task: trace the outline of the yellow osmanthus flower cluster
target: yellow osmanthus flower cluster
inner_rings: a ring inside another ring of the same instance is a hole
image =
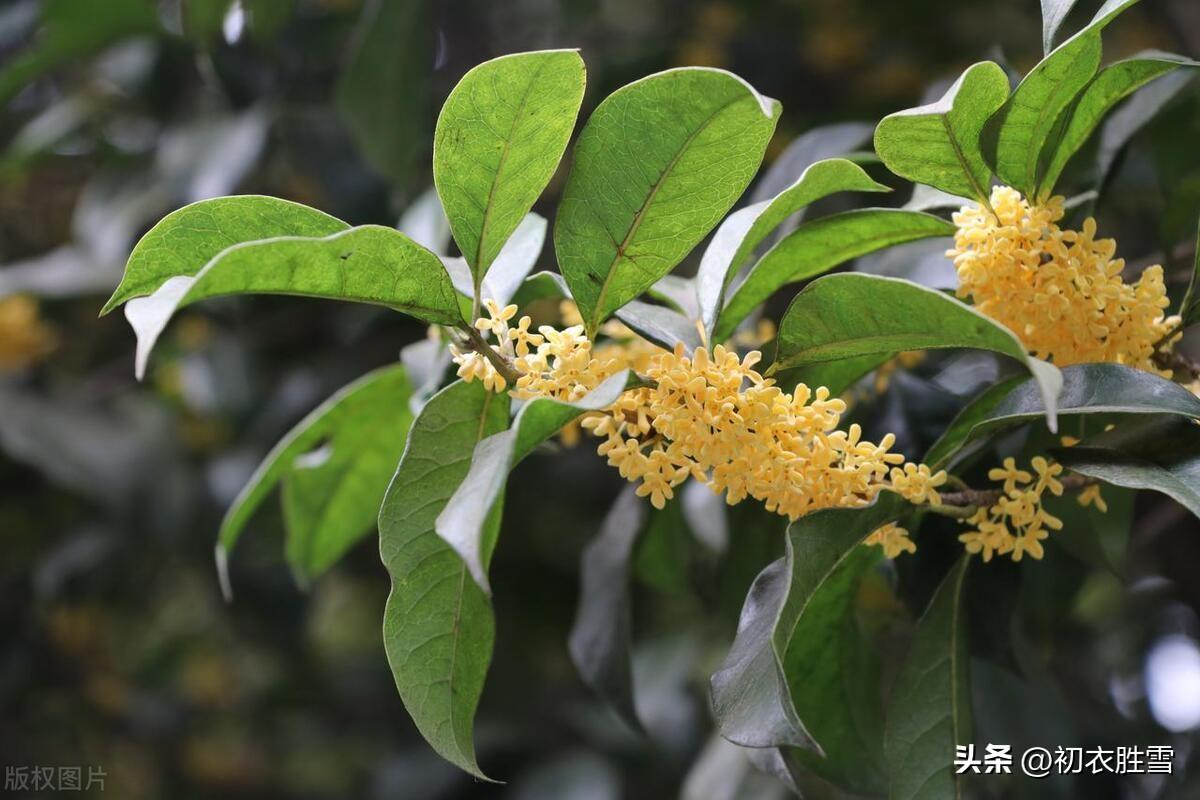
[[[545,325],[532,332],[528,316],[515,321],[516,306],[503,307],[491,301],[484,304],[488,315],[476,321],[475,328],[493,337],[498,351],[508,359],[520,377],[511,391],[517,398],[549,397],[576,401],[618,371],[630,367],[650,379],[651,385],[627,391],[608,409],[586,415],[581,425],[603,441],[597,451],[629,481],[641,481],[637,492],[661,509],[674,494],[674,489],[690,477],[707,484],[732,505],[750,496],[764,503],[767,509],[793,519],[820,508],[867,505],[882,489],[892,489],[913,502],[937,502],[945,477],[890,451],[895,439],[890,433],[877,444],[862,440],[859,426],[838,430],[846,404],[821,386],[814,391],[802,383],[789,394],[754,369],[762,355],[755,350],[743,357],[721,345],[687,354],[680,345],[673,353],[650,346],[594,347],[579,324],[559,330]],[[463,380],[481,380],[492,391],[503,391],[508,384],[484,356],[455,346],[453,354]]]
[[[1178,318],[1163,315],[1168,303],[1161,266],[1148,267],[1135,282],[1126,284],[1120,276],[1126,262],[1115,257],[1116,243],[1111,239],[1096,239],[1096,222],[1089,217],[1081,230],[1062,229],[1058,224],[1064,214],[1061,197],[1053,197],[1043,205],[1031,205],[1016,189],[1000,185],[992,190],[989,209],[978,205],[966,206],[952,216],[957,227],[955,247],[946,254],[954,259],[960,283],[957,295],[970,298],[979,311],[1011,329],[1032,353],[1059,366],[1091,362],[1116,362],[1171,377],[1153,363],[1155,348],[1177,324]]]
[[[990,506],[982,508],[964,522],[975,529],[960,535],[959,539],[971,554],[980,553],[986,563],[994,554],[1009,555],[1017,562],[1026,554],[1035,559],[1042,559],[1044,552],[1041,542],[1048,537],[1050,530],[1061,530],[1063,522],[1043,508],[1042,499],[1045,491],[1059,497],[1065,488],[1059,479],[1064,467],[1037,455],[1031,461],[1032,473],[1017,467],[1014,458],[1005,458],[1002,467],[989,470],[988,479],[1003,483],[1003,491],[999,499]]]

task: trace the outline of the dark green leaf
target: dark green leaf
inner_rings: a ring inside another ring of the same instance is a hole
[[[844,159],[828,159],[809,166],[796,182],[772,198],[743,208],[728,217],[717,230],[702,258],[696,277],[696,290],[705,329],[711,333],[724,300],[725,290],[758,248],[776,228],[793,214],[814,202],[833,193],[844,191],[884,192],[889,188],[871,179],[861,167]]]
[[[491,594],[486,568],[490,552],[486,524],[499,501],[510,470],[539,445],[570,422],[588,411],[600,410],[613,404],[627,386],[629,373],[624,371],[608,378],[578,402],[570,403],[550,398],[538,398],[528,401],[516,416],[510,428],[481,440],[475,450],[470,469],[437,518],[436,531],[463,558],[476,582],[485,593]]]
[[[412,388],[403,366],[395,365],[374,371],[338,391],[294,427],[268,454],[224,516],[219,535],[218,556],[223,587],[229,592],[224,563],[253,514],[279,482],[283,481],[288,560],[298,576],[307,581],[330,567],[351,545],[375,528],[378,509],[402,451],[412,418],[408,403]]]
[[[727,72],[704,67],[668,70],[627,85],[601,102],[585,126],[574,151],[574,162],[559,210],[554,233],[558,261],[591,335],[616,310],[645,291],[678,264],[719,221],[742,194],[760,164],[778,118],[779,103],[763,97],[741,79]]]
[[[803,224],[777,244],[756,263],[741,284],[737,285],[721,313],[712,338],[714,342],[724,341],[753,310],[784,285],[817,276],[850,259],[887,247],[924,238],[952,235],[955,229],[951,223],[938,217],[920,212],[880,208],[848,211]]]
[[[1087,439],[1078,446],[1055,451],[1056,458],[1069,469],[1114,485],[1135,489],[1150,489],[1168,495],[1187,508],[1195,515],[1200,516],[1200,431],[1194,421],[1164,416],[1154,416],[1120,426],[1113,430]]]
[[[885,117],[876,129],[874,139],[876,151],[887,167],[898,175],[952,194],[986,200],[992,175],[979,149],[979,138],[985,123],[1004,103],[1010,93],[1007,75],[999,65],[986,61],[970,66],[936,103],[902,111]]]
[[[904,280],[850,273],[828,276],[813,282],[796,297],[780,322],[776,363],[782,369],[794,366],[868,355],[934,348],[965,347],[989,350],[1010,356],[1023,364],[1037,380],[1050,429],[1055,429],[1055,402],[1062,385],[1062,376],[1054,366],[1028,355],[1023,346],[1010,331],[950,296]]]
[[[1016,376],[990,386],[964,406],[941,435],[928,450],[922,461],[933,469],[938,469],[946,465],[952,457],[958,453],[967,442],[971,432],[977,424],[989,418],[995,407],[1016,387],[1024,384],[1029,380],[1021,376]]]
[[[948,574],[934,595],[927,610],[918,623],[910,649],[894,685],[888,710],[884,744],[890,782],[889,799],[894,800],[955,800],[961,796],[961,785],[953,764],[957,745],[970,742],[970,700],[966,635],[961,601],[968,560],[964,557]]]
[[[571,658],[584,681],[634,729],[641,729],[634,703],[631,661],[631,638],[632,618],[630,588],[631,560],[635,544],[646,522],[647,502],[635,494],[635,488],[631,485],[624,489],[603,521],[599,532],[584,550],[581,561],[579,603],[568,641]]]
[[[353,35],[348,60],[338,79],[335,97],[336,105],[367,161],[396,187],[404,187],[412,174],[416,154],[422,152],[427,131],[426,100],[429,72],[433,62],[435,27],[431,6],[420,0],[372,0],[363,4],[363,12]]]
[[[128,260],[122,281],[100,314],[106,314],[125,301],[154,292],[170,277],[195,275],[220,253],[232,245],[278,237],[324,237],[349,229],[347,224],[318,210],[299,204],[271,197],[248,195],[215,198],[191,204],[168,214],[146,233],[134,248]]]
[[[494,634],[494,616],[489,598],[471,579],[465,562],[435,533],[435,520],[469,470],[471,457],[479,440],[504,429],[508,423],[508,396],[486,391],[480,383],[455,382],[429,400],[413,424],[408,443],[379,513],[380,554],[393,582],[384,615],[384,645],[401,698],[421,733],[441,756],[476,776],[484,777],[477,763],[472,739],[473,721],[491,657]],[[501,518],[498,511],[488,521],[489,538],[494,542]]]
[[[1131,93],[1153,80],[1182,66],[1198,66],[1197,62],[1176,55],[1154,51],[1149,51],[1115,63],[1101,70],[1066,112],[1068,119],[1061,136],[1051,142],[1043,156],[1045,164],[1038,182],[1044,193],[1052,193],[1057,180],[1070,159],[1085,143],[1111,108]]]
[[[794,755],[805,766],[839,786],[857,792],[880,793],[886,789],[882,750],[883,716],[878,686],[879,670],[877,659],[855,619],[856,595],[862,577],[882,557],[879,547],[852,546],[845,553],[838,553],[844,542],[871,533],[856,525],[849,536],[808,526],[805,531],[791,535],[793,572],[803,574],[809,569],[826,567],[822,557],[831,547],[838,559],[834,567],[820,577],[815,589],[801,601],[796,596],[806,588],[794,579],[788,602],[798,610],[784,656],[784,668],[795,709],[825,756],[802,751]],[[780,622],[785,625],[790,612],[786,607]]]
[[[508,55],[482,63],[469,71],[451,92],[439,116],[434,140],[433,177],[456,240],[478,285],[508,239],[531,208],[554,173],[569,141],[583,96],[585,81],[585,64],[575,50],[551,50]]]
[[[1058,416],[1106,413],[1145,415],[1150,414],[1172,414],[1200,420],[1200,399],[1178,384],[1145,371],[1117,364],[1099,363],[1068,366],[1062,370],[1063,388],[1056,403]],[[1046,413],[1039,388],[1033,380],[1027,380],[1014,387],[1013,380],[993,387],[965,409],[926,456],[926,464],[941,466],[964,445],[999,431],[1043,418]]]
[[[137,375],[141,377],[152,348],[171,317],[179,309],[208,298],[236,294],[283,294],[364,302],[393,308],[432,324],[461,324],[462,318],[455,291],[441,259],[392,228],[368,225],[354,228],[323,238],[281,237],[231,246],[216,256],[196,275],[169,278],[152,296],[130,300],[125,313],[137,335]]]
[[[713,708],[721,734],[732,742],[750,747],[797,746],[836,761],[839,768],[846,763],[844,725],[859,719],[868,697],[844,706],[844,687],[834,687],[829,681],[841,679],[820,664],[813,665],[812,680],[827,681],[820,686],[806,687],[791,683],[784,663],[794,671],[804,667],[795,659],[814,655],[797,638],[797,630],[830,638],[843,635],[842,620],[830,611],[845,588],[843,566],[862,540],[883,523],[895,519],[907,505],[895,495],[885,492],[871,506],[855,509],[833,509],[814,512],[793,523],[788,530],[788,556],[769,565],[753,583],[742,611],[737,637],[723,665],[711,680]],[[820,693],[837,692],[837,703],[825,702]],[[811,633],[825,623],[823,634]],[[788,654],[793,644],[797,654]]]
[[[790,697],[781,659],[773,644],[773,636],[782,606],[786,600],[790,576],[786,559],[779,559],[766,567],[755,579],[746,597],[739,621],[737,636],[720,670],[713,675],[710,683],[713,712],[721,735],[733,743],[748,747],[774,747],[784,745],[812,748],[816,746],[798,716]]]

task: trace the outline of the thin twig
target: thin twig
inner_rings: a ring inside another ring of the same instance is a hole
[[[966,518],[972,516],[978,509],[992,506],[1005,495],[1002,489],[981,490],[968,488],[960,491],[943,493],[940,496],[941,503],[930,504],[924,508],[934,513],[957,518]],[[1070,474],[1061,479],[1064,491],[1072,491],[1096,483],[1095,479],[1078,474]]]

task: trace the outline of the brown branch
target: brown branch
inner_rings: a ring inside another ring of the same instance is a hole
[[[1173,350],[1165,351],[1160,350],[1153,355],[1154,363],[1162,369],[1169,369],[1173,372],[1182,371],[1192,379],[1200,377],[1200,364]]]
[[[462,330],[467,334],[467,344],[471,349],[485,357],[510,386],[514,386],[521,376],[505,356],[489,345],[483,338],[479,331],[472,326],[463,326]]]
[[[966,518],[971,516],[980,508],[990,507],[1005,495],[1003,489],[980,490],[969,488],[954,492],[940,493],[941,502],[937,504],[929,504],[926,508],[935,513],[958,518]],[[1083,488],[1096,482],[1095,479],[1077,474],[1069,474],[1060,479],[1065,492]]]

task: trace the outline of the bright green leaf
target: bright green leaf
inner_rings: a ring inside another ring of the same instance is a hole
[[[1038,183],[1039,157],[1054,133],[1059,117],[1096,73],[1101,57],[1101,36],[1099,30],[1088,30],[1064,43],[1037,65],[1016,88],[1007,102],[988,122],[982,134],[983,151],[995,173],[1003,182],[1016,188],[1028,197],[1033,197]]]
[[[751,312],[784,285],[817,276],[850,259],[891,246],[921,239],[952,235],[955,229],[950,222],[929,214],[898,209],[869,208],[844,212],[805,223],[778,243],[755,264],[741,284],[737,285],[721,313],[712,338],[714,342],[724,341]]]
[[[717,230],[702,258],[696,277],[696,291],[699,301],[702,321],[709,334],[713,331],[729,284],[749,261],[755,251],[773,231],[793,214],[821,198],[842,191],[886,192],[889,188],[872,180],[861,167],[845,159],[836,158],[820,161],[808,167],[793,184],[772,198],[743,208],[728,217]]]
[[[347,224],[313,208],[273,197],[246,195],[215,198],[190,204],[167,215],[149,230],[135,246],[128,260],[122,281],[101,312],[106,314],[128,299],[153,293],[169,278],[194,275],[229,246],[276,237],[324,237],[346,230]]]
[[[142,377],[151,349],[175,311],[206,298],[237,294],[283,294],[362,302],[390,307],[432,324],[461,324],[462,319],[452,282],[439,258],[394,229],[378,226],[360,226],[324,238],[282,237],[232,246],[218,254],[197,275],[171,277],[150,297],[132,299],[126,307],[126,315],[138,336],[136,373]]]
[[[477,763],[472,737],[474,716],[483,687],[494,641],[494,617],[490,599],[471,579],[466,564],[435,532],[436,519],[469,470],[471,458],[478,441],[504,429],[508,423],[508,396],[486,391],[480,383],[455,382],[431,398],[414,421],[407,446],[379,513],[380,552],[392,582],[384,616],[383,637],[388,660],[403,702],[423,736],[441,756],[478,777],[484,777]],[[501,517],[496,511],[488,521],[489,538],[494,541]]]
[[[537,213],[529,213],[506,242],[490,266],[480,288],[480,299],[493,299],[502,306],[508,304],[522,284],[535,264],[544,244],[547,221]],[[474,279],[464,258],[443,257],[443,262],[457,290],[466,298],[474,298]]]
[[[338,391],[295,426],[268,454],[225,514],[219,533],[218,558],[223,586],[229,595],[226,560],[251,517],[278,483],[283,482],[288,559],[298,577],[310,580],[333,564],[348,548],[374,528],[378,509],[401,452],[413,417],[407,405],[412,389],[403,366],[391,365],[368,374]]]
[[[857,381],[895,356],[895,353],[879,353],[835,361],[814,363],[779,371],[772,376],[780,388],[790,392],[797,384],[802,383],[810,387],[825,386],[832,396],[839,396]]]
[[[717,224],[745,190],[761,162],[779,115],[778,102],[760,96],[749,84],[728,72],[707,68],[681,68],[655,74],[619,89],[598,106],[580,135],[555,226],[555,246],[562,274],[569,284],[590,333],[594,334],[601,322],[664,276]]]
[[[1153,416],[1089,438],[1077,446],[1054,451],[1056,458],[1067,468],[1108,483],[1133,489],[1149,489],[1168,495],[1187,508],[1196,516],[1200,516],[1200,430],[1194,421],[1165,416]]]
[[[970,698],[965,618],[962,606],[962,591],[969,560],[963,557],[950,571],[934,595],[927,610],[918,622],[911,646],[894,684],[888,709],[884,743],[890,782],[889,800],[957,800],[961,795],[960,777],[955,773],[956,746],[970,742]]]
[[[981,138],[984,154],[996,175],[1004,182],[1016,188],[1031,198],[1039,185],[1041,158],[1052,138],[1062,134],[1059,125],[1060,116],[1095,76],[1101,57],[1101,31],[1114,17],[1139,0],[1108,0],[1084,29],[1055,49],[1027,74],[1001,109],[988,121]]]
[[[610,377],[578,401],[570,403],[550,398],[536,398],[527,402],[516,416],[510,428],[481,440],[474,453],[470,470],[438,516],[436,523],[437,532],[464,560],[478,586],[490,596],[490,588],[486,568],[489,554],[486,525],[494,506],[499,503],[507,477],[512,468],[543,442],[567,424],[584,413],[611,406],[625,389],[629,378],[627,370]]]
[[[992,61],[978,62],[968,68],[937,102],[892,114],[883,119],[875,131],[875,148],[885,165],[895,173],[917,183],[926,184],[953,195],[987,199],[991,180],[991,173],[979,149],[979,139],[985,123],[1004,103],[1009,94],[1008,77],[1002,68]]]
[[[1023,364],[1037,380],[1049,426],[1055,431],[1056,400],[1062,385],[1062,374],[1054,366],[1028,355],[1020,341],[1012,333],[965,304],[943,293],[900,279],[851,273],[828,276],[813,282],[796,297],[780,322],[776,360],[779,369],[873,354],[937,348],[965,347],[989,350],[1009,356]]]
[[[440,114],[435,132],[433,166],[434,180],[455,239],[478,284],[553,175],[570,138],[584,93],[585,66],[578,52],[570,49],[512,54],[488,61],[471,69],[451,92]]]
[[[1043,156],[1045,165],[1038,180],[1042,195],[1051,193],[1063,170],[1071,158],[1085,143],[1111,108],[1130,94],[1151,81],[1182,66],[1193,67],[1200,64],[1180,56],[1152,50],[1115,63],[1103,69],[1086,87],[1075,102],[1066,112],[1068,120],[1061,136],[1051,142]]]

